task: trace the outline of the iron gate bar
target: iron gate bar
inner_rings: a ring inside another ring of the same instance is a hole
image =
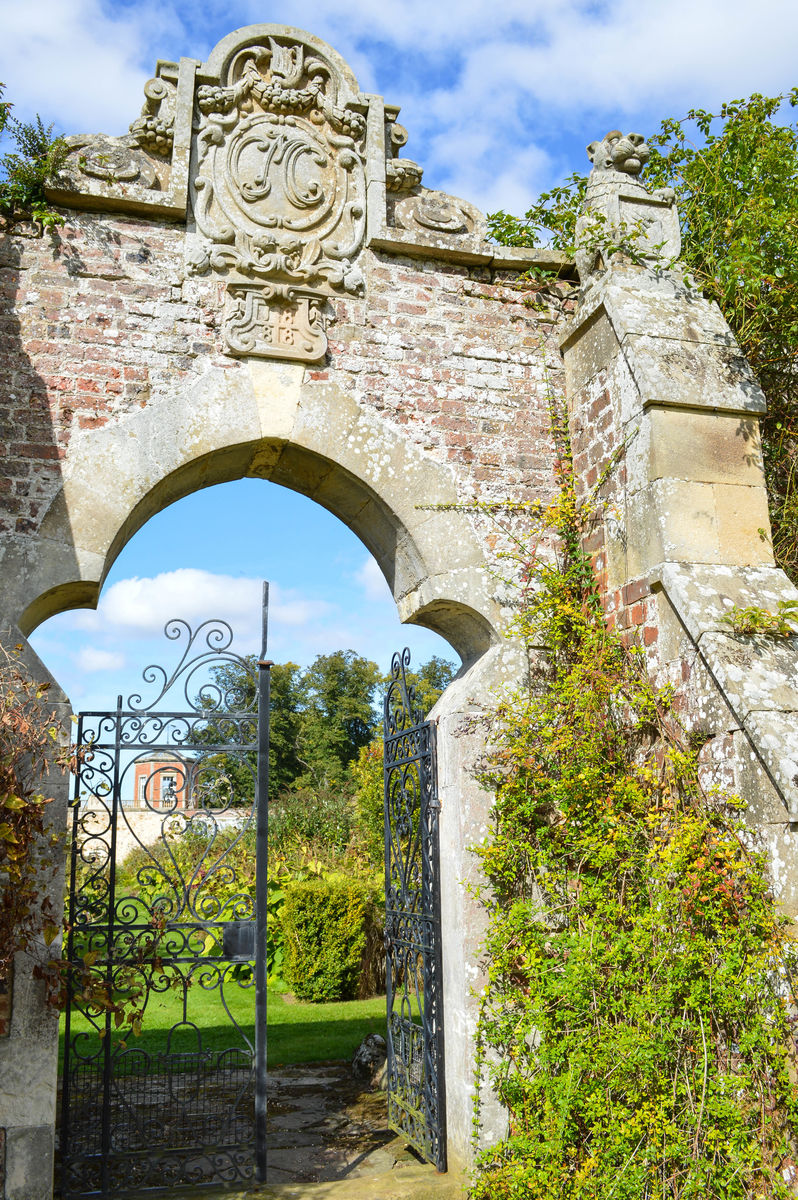
[[[417,703],[415,688],[407,684],[410,650],[393,655],[390,680],[384,703],[384,811],[385,815],[386,979],[389,1126],[404,1137],[440,1171],[446,1171],[446,1131],[439,853],[439,811],[434,723],[426,720]]]
[[[144,680],[159,687],[158,697],[146,706],[138,693],[112,711],[79,714],[77,740],[81,753],[74,786],[70,870],[67,991],[60,1153],[61,1195],[109,1197],[241,1182],[251,1179],[260,1147],[255,1145],[256,1106],[265,1114],[266,928],[265,902],[268,805],[268,667],[262,653],[258,668],[229,649],[233,632],[225,622],[204,622],[195,632],[184,622],[172,621],[164,629],[171,641],[186,636],[188,645],[171,676],[157,665],[145,669]],[[85,999],[85,977],[101,982],[109,998],[127,985],[120,971],[142,988],[143,1008],[163,990],[163,976],[182,992],[182,1017],[167,1034],[165,1050],[113,1045],[113,1013]],[[220,1051],[203,1045],[203,1033],[189,1013],[191,983],[217,993],[240,1043]],[[144,762],[143,806],[160,817],[160,852],[138,837],[122,798],[126,779]],[[264,983],[255,1015],[255,1047],[232,1015],[225,988],[253,986],[252,973]],[[257,862],[253,896],[242,882],[230,853],[250,828],[255,830]],[[141,848],[145,866],[120,890],[117,868],[123,827]],[[237,665],[251,681],[250,707],[242,710],[234,676],[206,678],[192,702],[200,671]],[[203,830],[199,861],[181,869],[170,847],[186,830]],[[251,772],[255,789],[249,802],[226,774],[235,763]],[[154,706],[179,682],[190,710],[159,710]],[[264,587],[263,648],[265,652],[268,589]],[[196,1038],[195,1049],[182,1049],[179,1038]],[[252,760],[266,758],[266,774]],[[232,832],[218,844],[226,822]],[[193,735],[210,729],[207,742]],[[206,647],[192,657],[203,637]]]
[[[263,613],[261,655],[258,664],[258,749],[256,791],[256,954],[255,958],[256,986],[255,1060],[256,1078],[255,1103],[255,1128],[256,1180],[265,1183],[267,1167],[267,962],[268,884],[268,811],[269,765],[270,671],[273,664],[266,659],[268,626],[268,583],[263,584]]]

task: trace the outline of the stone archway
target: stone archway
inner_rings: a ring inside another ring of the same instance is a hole
[[[350,70],[329,46],[301,31],[273,25],[241,29],[221,42],[205,63],[160,64],[128,137],[78,137],[51,194],[67,221],[50,239],[23,227],[2,242],[13,334],[5,362],[15,381],[10,403],[18,434],[6,462],[12,491],[0,494],[0,617],[14,643],[56,611],[95,604],[113,558],[148,517],[172,501],[206,485],[248,476],[265,478],[303,492],[343,519],[373,553],[392,589],[400,617],[440,632],[463,658],[465,669],[437,706],[444,927],[451,942],[444,954],[449,1156],[453,1164],[468,1158],[481,913],[466,889],[477,868],[469,848],[485,834],[488,801],[470,774],[482,740],[468,716],[490,702],[493,685],[517,676],[520,664],[502,636],[506,621],[494,527],[484,513],[456,506],[547,494],[551,486],[550,393],[562,386],[554,338],[561,305],[527,308],[518,275],[533,262],[568,268],[561,256],[489,246],[483,216],[467,202],[422,187],[420,166],[398,154],[406,139],[395,107],[360,91]],[[54,1022],[22,996],[18,974],[15,1024],[0,1054],[0,1126],[9,1130],[9,1200],[48,1196],[54,1113]],[[29,655],[29,671],[42,678],[46,668]]]
[[[78,136],[50,193],[66,222],[50,236],[23,222],[1,238],[5,450],[0,478],[0,635],[23,648],[25,667],[36,680],[48,677],[23,636],[53,612],[95,603],[108,566],[131,535],[157,509],[199,487],[248,475],[270,479],[311,496],[346,522],[374,554],[392,588],[401,618],[427,625],[449,639],[467,666],[437,706],[443,874],[442,883],[450,1160],[468,1158],[481,913],[467,889],[477,870],[469,849],[487,832],[488,802],[470,773],[482,739],[470,715],[490,703],[493,685],[518,678],[522,665],[504,633],[510,616],[491,505],[547,498],[553,485],[549,406],[565,397],[560,345],[565,361],[577,492],[584,497],[602,479],[610,508],[589,539],[609,618],[644,644],[652,672],[680,686],[684,717],[709,737],[702,755],[707,775],[745,794],[770,847],[777,889],[788,909],[798,905],[794,855],[798,793],[794,741],[798,689],[795,647],[741,648],[723,623],[729,607],[795,601],[795,590],[773,564],[755,422],[764,400],[721,315],[657,255],[656,244],[678,252],[678,220],[671,195],[651,194],[629,175],[597,162],[587,200],[618,234],[630,205],[651,234],[634,260],[581,255],[583,293],[551,285],[527,305],[524,272],[535,265],[575,278],[574,266],[558,253],[492,246],[484,216],[466,201],[423,187],[421,166],[399,154],[407,139],[396,106],[362,91],[341,56],[314,36],[283,25],[255,25],[228,35],[204,62],[159,63],[128,136]],[[0,1043],[0,1131],[6,1131],[6,1200],[43,1200],[51,1194],[56,1025],[21,958],[12,1003],[11,1036]],[[482,1115],[486,1139],[501,1131],[501,1117]]]

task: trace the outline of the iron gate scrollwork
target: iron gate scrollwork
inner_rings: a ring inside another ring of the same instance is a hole
[[[183,652],[172,674],[153,664],[142,676],[157,694],[147,703],[136,693],[111,711],[81,713],[77,731],[77,764],[71,818],[71,850],[66,957],[66,1012],[59,1148],[61,1197],[112,1197],[251,1180],[265,1175],[265,907],[268,734],[268,666],[265,657],[267,591],[264,586],[262,661],[233,653],[231,628],[223,621],[206,621],[195,630],[179,619],[166,624],[165,633]],[[123,1004],[128,1012],[120,1029],[113,1014]],[[178,692],[182,709],[163,708]],[[208,1001],[214,1000],[212,1023],[207,1018]]]
[[[438,818],[440,809],[437,792],[434,724],[423,719],[413,686],[408,684],[409,649],[393,656],[390,680],[384,703],[384,760],[388,1074],[388,1125],[403,1136],[426,1159],[443,1172],[446,1168],[446,1151],[442,968]]]

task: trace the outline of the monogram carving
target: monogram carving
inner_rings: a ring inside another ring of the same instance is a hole
[[[188,256],[189,269],[198,274],[211,270],[245,279],[272,280],[330,290],[359,291],[363,279],[354,261],[363,244],[365,228],[365,106],[320,51],[291,40],[269,36],[263,44],[246,47],[232,58],[219,84],[203,85],[197,91],[196,151],[190,187],[198,234]]]
[[[293,288],[265,285],[261,287],[230,285],[223,328],[223,335],[228,353],[284,358],[314,363],[323,359],[327,349],[327,341],[323,311],[324,299],[312,292],[302,293]]]

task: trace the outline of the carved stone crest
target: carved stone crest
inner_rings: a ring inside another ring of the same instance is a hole
[[[397,227],[406,229],[412,232],[428,234],[443,234],[482,237],[485,233],[485,218],[475,207],[466,201],[442,192],[421,189],[419,193],[402,199],[394,207],[394,220]]]
[[[236,278],[278,282],[320,289],[320,294],[361,289],[362,276],[354,261],[363,244],[366,218],[365,107],[336,68],[317,48],[288,36],[269,36],[261,43],[243,46],[230,60],[217,83],[198,87],[195,127],[195,151],[190,188],[198,234],[188,256],[189,269],[198,274],[211,270]]]
[[[222,330],[227,351],[234,355],[250,355],[291,359],[313,363],[324,358],[328,346],[323,313],[324,298],[312,292],[303,292],[296,289],[265,284],[260,287],[230,284]]]

